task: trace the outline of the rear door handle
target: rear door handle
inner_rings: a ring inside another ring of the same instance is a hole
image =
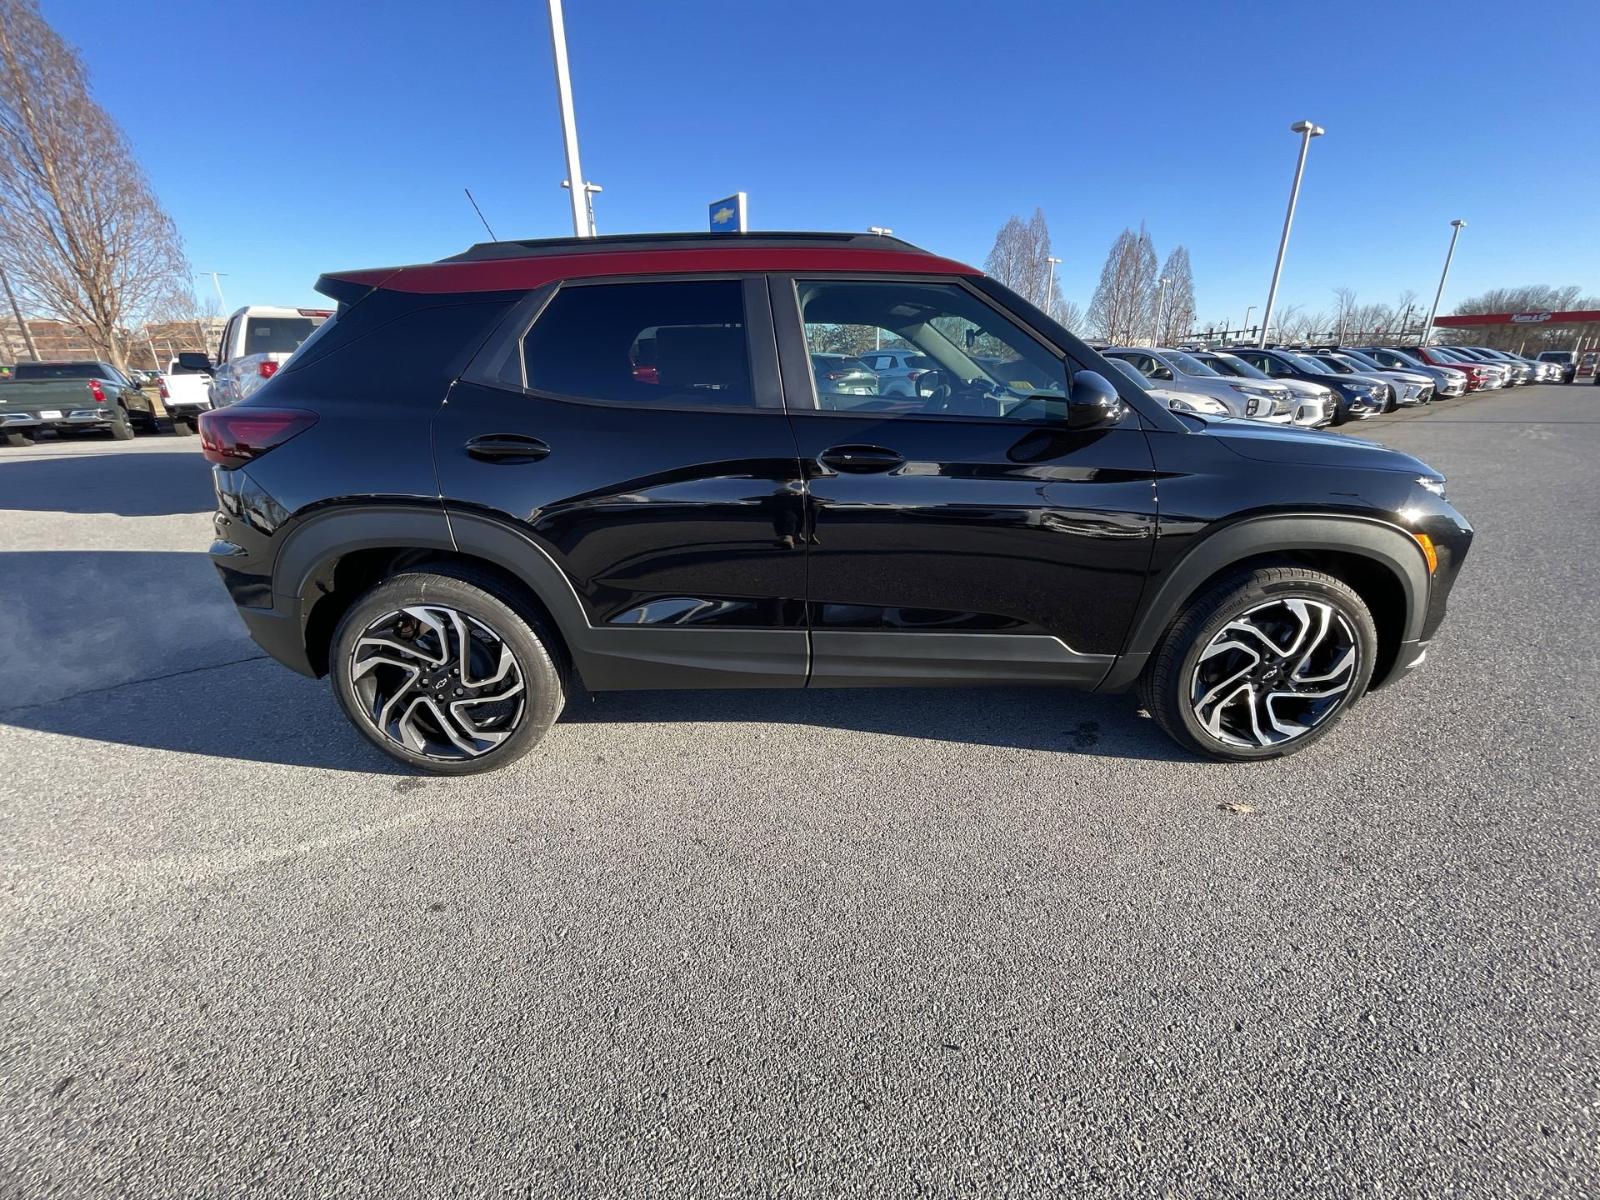
[[[530,463],[545,458],[550,452],[550,447],[540,439],[520,434],[479,435],[465,443],[466,454],[479,460],[503,463]]]
[[[891,449],[873,445],[840,445],[825,450],[817,457],[820,463],[837,471],[847,473],[878,473],[890,471],[904,464],[905,460],[903,455]]]

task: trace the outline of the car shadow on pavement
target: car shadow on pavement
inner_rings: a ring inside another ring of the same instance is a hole
[[[208,464],[192,439],[173,448],[141,453],[127,450],[124,443],[108,443],[105,448],[64,442],[60,456],[11,457],[0,451],[0,509],[74,514],[107,513],[136,517],[210,512],[216,503]]]
[[[325,682],[304,678],[267,659],[249,638],[204,552],[129,551],[20,551],[0,553],[0,628],[6,637],[0,659],[0,724],[116,744],[248,761],[385,774],[412,773],[368,744],[343,717]],[[629,724],[722,723],[793,725],[965,744],[1167,761],[1186,757],[1138,713],[1129,696],[1095,696],[1063,689],[1006,687],[945,689],[697,690],[572,695],[561,720],[570,725],[612,725],[623,738]]]
[[[802,725],[945,742],[1161,761],[1191,761],[1143,715],[1131,695],[1094,695],[1069,689],[1045,687],[688,691],[631,692],[573,696],[561,718],[562,723],[601,724],[725,722]]]
[[[382,775],[406,775],[414,773],[366,743],[339,710],[326,682],[301,677],[259,654],[255,657],[197,668],[18,709],[0,710],[0,725],[119,745],[205,756],[235,762],[255,762]]]

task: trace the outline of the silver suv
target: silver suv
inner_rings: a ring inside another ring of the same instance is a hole
[[[1100,352],[1108,357],[1121,359],[1133,365],[1150,381],[1171,390],[1205,395],[1221,401],[1232,415],[1282,424],[1292,423],[1296,406],[1288,390],[1276,382],[1226,377],[1187,352],[1163,348],[1111,347]]]

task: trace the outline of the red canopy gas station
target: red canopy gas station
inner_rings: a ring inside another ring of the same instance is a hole
[[[1436,328],[1468,328],[1513,326],[1525,328],[1530,337],[1537,335],[1540,345],[1536,348],[1585,350],[1595,348],[1600,341],[1600,310],[1570,310],[1440,316],[1433,321]],[[1571,345],[1562,345],[1561,339],[1549,336],[1548,331],[1558,327],[1572,327]]]

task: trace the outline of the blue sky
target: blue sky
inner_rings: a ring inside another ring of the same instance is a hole
[[[877,223],[934,250],[980,265],[1006,216],[1046,210],[1066,298],[1086,304],[1115,234],[1146,220],[1162,257],[1177,242],[1191,249],[1201,321],[1237,318],[1264,301],[1296,151],[1291,122],[1310,117],[1329,131],[1313,144],[1280,300],[1327,310],[1334,286],[1353,286],[1361,301],[1391,301],[1407,287],[1431,299],[1454,216],[1467,218],[1444,304],[1495,285],[1575,283],[1600,293],[1600,27],[1593,1],[1333,4],[912,2],[842,3],[567,0],[568,36],[586,175],[606,188],[596,203],[600,232],[704,228],[707,201],[745,189],[753,228],[860,229]],[[122,125],[181,231],[196,270],[221,270],[228,303],[307,303],[320,271],[435,259],[484,237],[461,189],[470,185],[499,236],[559,236],[571,231],[543,0],[220,5],[213,0],[41,0],[47,16],[86,56],[97,97]]]

